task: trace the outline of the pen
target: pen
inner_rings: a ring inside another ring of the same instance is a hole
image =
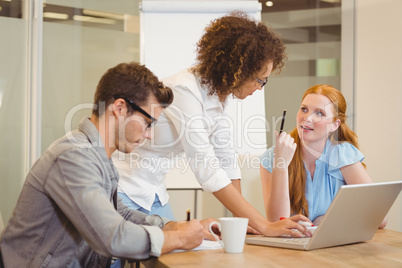
[[[190,221],[190,209],[187,209],[187,221]]]
[[[283,113],[282,122],[281,120],[281,125],[279,133],[280,135],[282,133],[284,125],[286,113],[286,109],[284,109]]]

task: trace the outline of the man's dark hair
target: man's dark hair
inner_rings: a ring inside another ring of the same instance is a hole
[[[132,101],[139,106],[144,105],[152,94],[156,98],[159,103],[165,107],[172,103],[173,99],[173,93],[171,89],[167,87],[166,88],[151,71],[143,65],[135,62],[131,62],[127,63],[122,63],[110,69],[103,75],[98,84],[94,98],[94,105],[92,113],[98,117],[102,115],[110,104],[114,102],[114,96],[124,97]],[[132,113],[133,111],[129,105],[128,108],[128,112]],[[105,107],[103,110],[102,106]]]

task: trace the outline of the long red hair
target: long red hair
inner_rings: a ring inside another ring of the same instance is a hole
[[[291,212],[297,214],[302,214],[308,217],[309,214],[308,209],[308,204],[305,196],[306,178],[306,171],[304,165],[302,152],[301,148],[302,142],[298,134],[297,127],[289,134],[294,138],[297,148],[288,169],[289,175],[289,192],[291,208]],[[327,97],[332,103],[334,107],[334,121],[339,119],[341,123],[337,130],[330,134],[329,140],[334,144],[338,144],[342,142],[349,142],[357,148],[359,148],[357,135],[346,125],[346,101],[342,93],[334,87],[325,84],[323,85],[316,85],[309,88],[303,95],[302,102],[306,96],[310,94],[319,94]]]

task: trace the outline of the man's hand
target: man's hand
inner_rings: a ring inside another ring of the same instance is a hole
[[[162,249],[162,254],[169,252],[175,249],[182,249],[186,250],[195,248],[201,244],[204,237],[203,231],[203,227],[198,220],[192,220],[190,221],[174,222],[170,222],[165,225],[162,230],[163,230],[165,238],[164,239],[164,243]]]
[[[206,239],[214,241],[216,240],[214,236],[209,232],[209,226],[212,222],[216,222],[218,221],[212,218],[206,218],[208,219],[201,220],[200,223],[201,223],[203,227],[204,239]],[[212,228],[212,231],[221,238],[221,234],[219,230],[215,224]]]

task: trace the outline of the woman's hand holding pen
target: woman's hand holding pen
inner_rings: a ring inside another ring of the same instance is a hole
[[[279,133],[275,131],[276,138],[276,142],[274,152],[275,153],[274,160],[274,167],[277,168],[283,169],[288,168],[289,165],[293,157],[296,150],[297,145],[296,144],[291,136],[285,132]]]

